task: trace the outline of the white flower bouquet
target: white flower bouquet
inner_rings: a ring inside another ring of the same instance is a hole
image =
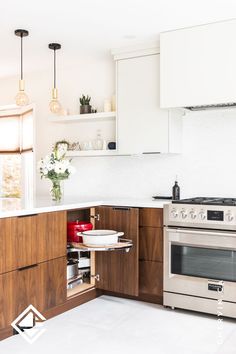
[[[38,164],[38,168],[41,176],[41,178],[47,178],[52,181],[52,185],[51,192],[53,200],[58,202],[62,199],[61,181],[69,178],[69,176],[75,172],[75,168],[71,164],[71,160],[65,159],[65,154],[61,154],[56,147],[51,154],[46,156],[46,157],[41,159]]]

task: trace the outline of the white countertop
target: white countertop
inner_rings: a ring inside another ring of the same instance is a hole
[[[21,216],[46,212],[51,212],[55,211],[94,207],[102,205],[117,206],[141,207],[158,208],[162,208],[164,204],[169,202],[166,200],[162,200],[154,201],[150,198],[151,199],[110,199],[106,200],[89,198],[68,199],[63,200],[60,204],[53,203],[49,198],[39,198],[33,201],[26,203],[16,198],[0,198],[0,218],[19,216]]]
[[[127,199],[110,199],[103,201],[102,205],[117,206],[126,206],[135,207],[159,208],[163,208],[164,204],[166,204],[170,203],[170,200],[152,200],[151,196],[150,198],[136,199],[129,198]]]

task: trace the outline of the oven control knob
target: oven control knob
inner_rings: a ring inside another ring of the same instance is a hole
[[[171,211],[171,215],[173,218],[177,218],[178,216],[178,211],[177,213],[176,209],[172,209]]]
[[[193,209],[191,212],[190,210],[190,215],[191,219],[196,219],[197,215],[194,211]]]
[[[205,220],[206,218],[206,213],[205,215],[204,211],[201,211],[199,214],[201,220]]]
[[[228,222],[229,220],[229,222],[233,221],[234,217],[232,214],[232,212],[231,214],[230,212],[226,214],[226,218]]]
[[[181,212],[182,219],[185,219],[187,216],[187,214],[185,210],[183,209]]]

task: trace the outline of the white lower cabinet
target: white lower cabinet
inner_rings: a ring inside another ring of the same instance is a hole
[[[118,152],[121,154],[136,154],[175,153],[181,152],[182,111],[175,112],[170,110],[160,109],[160,54],[152,54],[143,56],[121,59],[117,60],[117,128]]]

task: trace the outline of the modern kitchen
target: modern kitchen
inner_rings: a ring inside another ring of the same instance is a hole
[[[157,352],[163,354],[236,354],[236,198],[234,154],[236,150],[236,5],[230,0],[205,1],[99,0],[60,2],[52,0],[46,4],[34,4],[28,0],[12,0],[0,6],[2,50],[0,76],[0,353],[16,354],[81,351],[88,353],[130,353]]]

